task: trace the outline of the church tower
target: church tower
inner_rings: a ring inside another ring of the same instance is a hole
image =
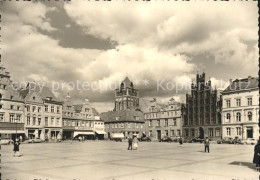
[[[135,89],[133,84],[129,79],[127,76],[122,82],[120,85],[120,88],[115,90],[115,106],[114,110],[116,111],[123,110],[131,109],[134,110],[138,108],[139,108],[139,94],[138,90]]]

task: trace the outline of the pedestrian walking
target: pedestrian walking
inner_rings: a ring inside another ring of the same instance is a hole
[[[260,171],[259,167],[260,169],[260,142],[258,139],[257,143],[254,148],[254,153],[253,162],[255,165],[256,170],[259,171]]]
[[[132,151],[132,144],[133,140],[131,136],[129,136],[128,139],[128,150],[130,150],[130,147]]]
[[[204,142],[205,149],[205,153],[207,150],[209,154],[209,147],[210,143],[208,138],[207,136]]]
[[[17,153],[19,158],[20,156],[19,151],[19,147],[20,143],[18,138],[16,138],[14,144],[14,150],[13,148],[14,154],[14,158]]]
[[[136,151],[138,148],[138,141],[137,136],[134,136],[133,142],[133,146]]]
[[[180,146],[182,146],[183,142],[182,137],[180,137],[179,142]]]

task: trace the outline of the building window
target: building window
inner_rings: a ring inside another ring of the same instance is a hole
[[[119,120],[120,117],[116,117],[116,120]]]
[[[213,129],[209,129],[209,137],[213,137]]]
[[[57,107],[57,113],[60,113],[60,107]]]
[[[157,120],[157,126],[160,126],[160,120]]]
[[[236,103],[237,107],[240,107],[241,105],[241,99],[236,99]]]
[[[177,120],[175,119],[173,119],[173,125],[176,126],[177,126]]]
[[[27,112],[30,112],[30,107],[31,106],[27,105]]]
[[[45,112],[48,112],[48,105],[45,105]]]
[[[0,122],[3,122],[4,120],[4,114],[0,114]]]
[[[228,112],[226,116],[227,122],[230,122],[231,118],[230,112],[229,114]]]
[[[38,124],[40,127],[41,123],[41,118],[38,118]]]
[[[10,96],[10,98],[12,101],[14,97],[12,96]]]
[[[165,126],[168,126],[168,120],[166,118],[165,122]]]
[[[17,121],[20,122],[21,122],[21,115],[17,115]]]
[[[57,122],[56,120],[58,126],[59,126],[60,120],[60,118],[57,118]]]
[[[63,126],[66,126],[66,120],[63,120]]]
[[[10,115],[10,122],[14,122],[14,115]]]
[[[226,100],[226,107],[229,108],[230,108],[230,100]]]
[[[37,111],[36,110],[36,106],[33,106],[32,109],[33,112]]]
[[[149,126],[152,126],[152,120],[149,120]]]
[[[248,121],[252,121],[252,112],[249,111],[248,114]]]
[[[132,124],[128,123],[128,128],[131,128],[131,125]]]
[[[30,116],[27,116],[27,125],[30,125],[30,118],[31,120]]]
[[[51,125],[54,125],[54,118],[52,116],[51,121]]]
[[[252,104],[252,98],[247,98],[248,104],[248,106],[251,106]]]
[[[227,134],[227,136],[231,136],[231,128],[226,128]]]
[[[11,110],[15,108],[14,107],[12,104],[10,107]]]
[[[181,135],[181,131],[179,130],[177,130],[177,133],[179,137]]]
[[[33,117],[33,125],[36,125],[36,117]]]
[[[241,132],[241,127],[236,127],[236,132],[239,137],[242,133]]]
[[[149,131],[149,137],[152,137],[152,131]]]
[[[116,129],[118,127],[116,123],[115,126]]]
[[[45,117],[45,126],[48,126],[48,117]]]
[[[165,136],[168,136],[168,130],[165,130]]]
[[[17,110],[20,110],[20,106],[17,106]]]
[[[42,112],[41,111],[41,107],[38,107],[38,113]]]
[[[239,122],[241,121],[241,114],[238,112],[236,115],[236,121]]]
[[[135,120],[140,120],[139,116],[137,116],[136,115]]]
[[[51,113],[54,113],[54,106],[51,106]]]
[[[175,136],[175,134],[174,130],[171,130],[171,136]]]

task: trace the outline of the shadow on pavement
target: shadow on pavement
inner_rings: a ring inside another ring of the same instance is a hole
[[[253,163],[245,162],[243,162],[235,161],[229,164],[234,165],[236,165],[245,166],[251,169],[255,170],[255,165]]]

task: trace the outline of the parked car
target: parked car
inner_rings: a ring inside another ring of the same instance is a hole
[[[171,138],[167,137],[163,138],[158,142],[173,142],[173,140]]]
[[[243,144],[242,140],[237,137],[236,136],[233,140],[232,144]]]
[[[203,143],[204,141],[204,139],[196,138],[192,138],[187,141],[190,143],[198,143],[196,142]]]
[[[233,144],[234,143],[234,139],[230,137],[225,137],[222,139],[217,141],[217,144]]]
[[[151,142],[151,138],[149,137],[142,137],[142,139],[141,137],[139,141],[146,142]]]
[[[11,139],[1,139],[0,144],[1,145],[8,145],[13,144],[13,140]]]
[[[28,143],[40,143],[46,141],[39,138],[35,138],[33,139],[28,140]]]
[[[242,141],[243,144],[249,144],[253,145],[257,144],[257,140],[253,138],[249,138],[247,139]]]

